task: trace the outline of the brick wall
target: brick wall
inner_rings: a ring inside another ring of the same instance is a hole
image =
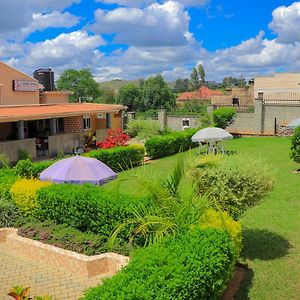
[[[0,123],[0,140],[5,140],[11,135],[12,131],[12,123]]]
[[[83,129],[82,124],[82,116],[76,116],[74,117],[68,117],[64,118],[64,133],[78,133],[82,132]]]

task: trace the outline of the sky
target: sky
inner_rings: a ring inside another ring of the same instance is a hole
[[[0,60],[31,75],[36,68],[51,67],[57,76],[67,69],[72,68],[76,69],[89,68],[98,82],[116,79],[138,79],[161,73],[168,81],[189,77],[193,67],[203,63],[207,80],[220,81],[227,76],[250,78],[285,71],[300,72],[300,1],[256,0],[248,1],[232,0],[61,0],[0,0]]]

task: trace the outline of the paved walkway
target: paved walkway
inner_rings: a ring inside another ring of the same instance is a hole
[[[80,277],[75,274],[69,273],[63,270],[59,270],[53,266],[45,264],[38,263],[25,257],[10,253],[5,242],[0,244],[0,299],[4,299],[7,300],[12,298],[6,295],[11,287],[19,285],[26,287],[30,286],[30,296],[41,296],[48,295],[52,296],[54,300],[75,300],[79,298],[83,295],[83,291],[92,286],[98,285],[101,281],[101,276],[86,278]]]

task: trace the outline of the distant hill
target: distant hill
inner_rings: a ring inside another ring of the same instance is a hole
[[[116,79],[114,80],[109,81],[105,82],[102,82],[98,83],[100,88],[104,88],[115,90],[113,91],[118,92],[119,89],[128,84],[133,84],[137,86],[139,86],[139,83],[140,79],[132,80],[124,80]],[[175,82],[168,82],[169,87],[172,88],[174,87]]]
[[[139,79],[135,80],[122,80],[116,79],[114,80],[109,81],[105,82],[102,82],[98,83],[100,88],[106,88],[114,90],[116,92],[118,92],[119,89],[126,85],[130,83],[135,85],[138,86],[139,86]]]

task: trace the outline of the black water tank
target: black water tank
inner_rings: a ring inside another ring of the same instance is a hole
[[[44,91],[53,91],[55,90],[54,77],[54,73],[52,69],[50,68],[42,68],[35,70],[33,73],[33,77],[39,81],[39,83],[43,85],[44,87]]]

